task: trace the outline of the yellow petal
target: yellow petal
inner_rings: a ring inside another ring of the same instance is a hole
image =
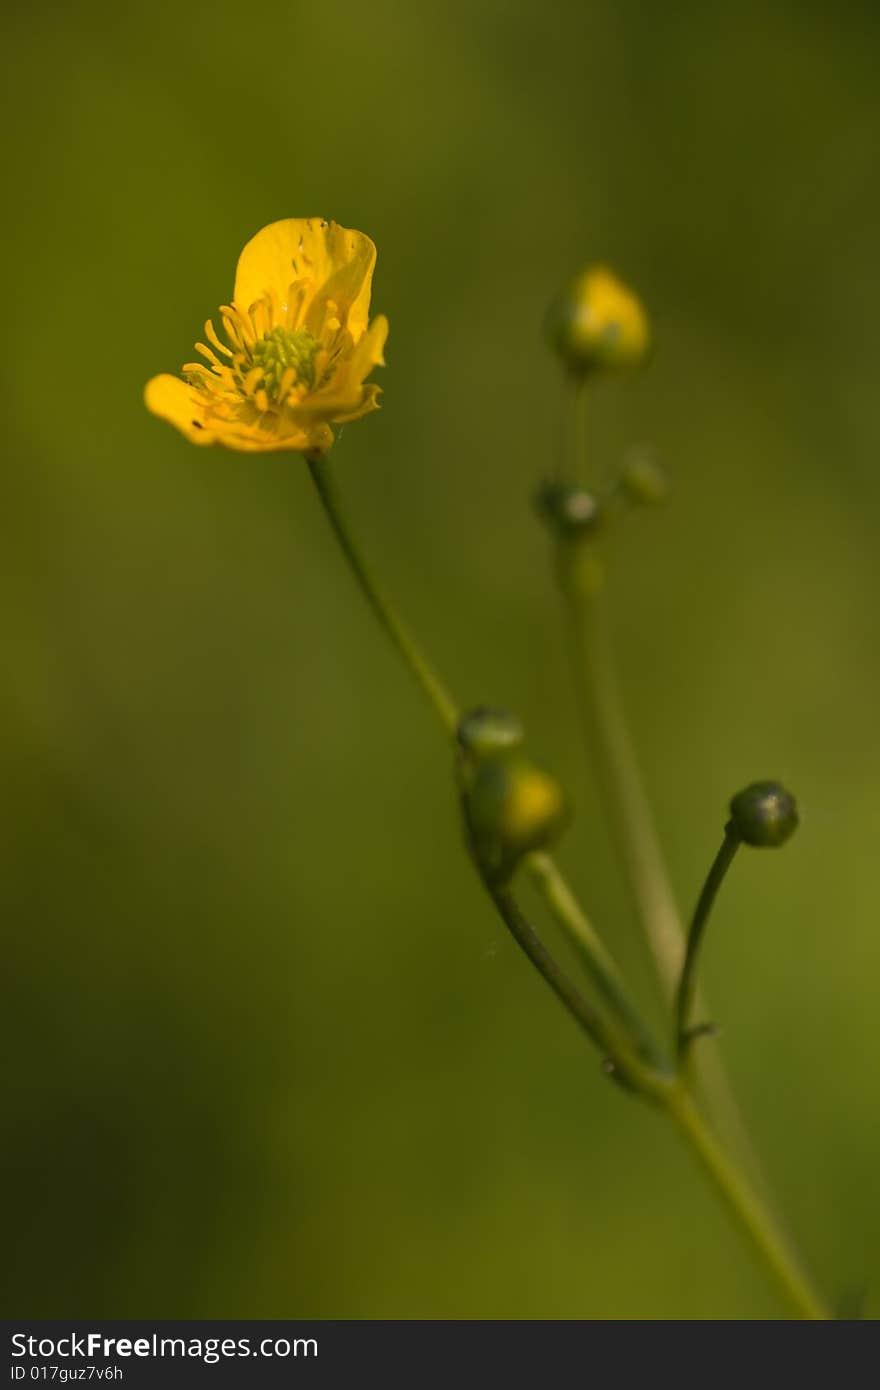
[[[348,365],[348,374],[349,380],[361,383],[375,365],[384,365],[384,349],[390,325],[385,315],[377,315],[367,330],[357,342]]]
[[[235,451],[248,452],[306,452],[317,449],[325,452],[332,444],[334,436],[326,423],[326,413],[317,419],[297,420],[284,434],[235,418],[224,418],[223,406],[218,410],[200,398],[197,392],[183,380],[167,374],[151,379],[145,390],[145,401],[151,412],[171,423],[192,441],[200,445],[218,445]]]
[[[360,238],[356,245],[342,248],[342,253],[346,258],[337,267],[323,286],[319,289],[306,314],[305,326],[317,336],[321,338],[327,302],[332,301],[334,313],[353,339],[359,339],[367,327],[371,294],[372,278],[376,257],[376,249],[370,239],[359,233],[345,233]]]
[[[381,388],[377,385],[371,383],[361,388],[359,398],[346,407],[340,407],[332,416],[333,423],[339,424],[358,419],[379,408],[378,397],[381,393]]]
[[[277,296],[280,305],[287,304],[289,287],[295,281],[311,282],[314,294],[319,293],[323,299],[336,297],[328,291],[333,280],[348,311],[353,336],[360,334],[366,325],[369,308],[370,284],[376,252],[372,241],[361,233],[318,218],[282,220],[268,225],[248,242],[240,256],[235,279],[234,300],[238,307],[245,310],[266,295]]]
[[[217,430],[216,443],[227,448],[243,452],[295,452],[304,453],[316,450],[326,452],[333,443],[333,434],[329,427],[322,421],[317,423],[296,424],[292,430],[282,434],[252,426],[237,424]]]
[[[151,412],[172,424],[194,443],[205,445],[214,442],[215,436],[204,424],[204,404],[197,391],[181,379],[168,374],[153,377],[147,384],[145,390],[145,403]]]
[[[389,326],[385,315],[379,315],[362,336],[347,361],[342,364],[332,380],[325,388],[306,397],[297,407],[297,417],[301,419],[323,418],[336,423],[356,418],[379,406],[376,399],[381,389],[377,386],[363,387],[364,379],[375,365],[384,365],[383,353]]]

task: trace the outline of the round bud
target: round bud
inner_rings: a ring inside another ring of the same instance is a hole
[[[650,451],[640,449],[632,452],[624,462],[620,475],[620,484],[631,501],[643,505],[656,505],[665,501],[669,493],[669,481],[665,470]]]
[[[524,737],[523,727],[519,718],[509,711],[480,707],[464,714],[457,727],[456,736],[460,747],[476,762],[504,754],[521,745]]]
[[[743,842],[754,847],[778,847],[786,842],[798,826],[799,820],[794,797],[779,783],[772,781],[761,781],[750,785],[735,795],[730,803],[731,827]]]
[[[563,791],[557,781],[522,755],[514,754],[484,762],[476,768],[467,793],[467,815],[476,853],[483,868],[496,875],[509,875],[521,856],[551,843],[562,829],[566,816],[566,805]]]
[[[603,266],[595,266],[587,269],[566,285],[551,304],[547,322],[547,331],[551,345],[570,369],[578,374],[627,369],[639,365],[646,357],[650,342],[650,329],[647,316],[637,296]]]
[[[600,501],[595,494],[582,487],[557,483],[545,483],[537,497],[537,506],[543,517],[555,531],[571,536],[585,534],[595,531],[602,521],[602,513]]]

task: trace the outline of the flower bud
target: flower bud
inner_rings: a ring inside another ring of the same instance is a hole
[[[594,266],[587,269],[570,282],[555,298],[548,313],[547,330],[551,345],[570,369],[577,374],[626,369],[639,365],[646,357],[650,342],[650,329],[647,316],[637,296],[603,266]]]
[[[508,711],[484,707],[480,707],[466,713],[457,726],[456,737],[460,747],[475,762],[481,762],[489,758],[507,753],[521,745],[524,737],[523,727],[518,717]]]
[[[772,781],[764,781],[751,784],[732,798],[730,805],[731,820],[730,827],[744,843],[756,847],[778,847],[787,841],[797,828],[799,820],[794,797],[779,783]]]
[[[541,514],[554,531],[572,536],[594,532],[601,524],[603,517],[600,501],[595,494],[582,487],[556,483],[546,483],[537,496],[537,505]]]
[[[562,829],[566,816],[566,806],[563,791],[556,780],[518,752],[508,756],[485,761],[476,768],[466,793],[467,819],[477,857],[482,868],[497,877],[508,877],[523,854],[547,846]]]
[[[632,451],[624,462],[620,475],[620,484],[631,502],[644,505],[656,505],[665,501],[669,493],[669,481],[665,470],[649,450],[640,448]]]

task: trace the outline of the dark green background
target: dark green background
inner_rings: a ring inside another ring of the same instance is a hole
[[[542,536],[528,500],[555,447],[560,389],[540,336],[545,300],[587,260],[606,259],[642,291],[656,325],[657,354],[648,372],[601,389],[592,426],[595,450],[613,462],[632,439],[655,441],[676,481],[670,507],[632,521],[617,546],[612,601],[625,693],[680,898],[689,905],[720,834],[728,794],[757,775],[787,778],[803,803],[803,831],[782,855],[743,855],[713,926],[705,971],[731,1070],[794,1228],[833,1298],[878,1277],[878,750],[877,535],[880,512],[877,7],[873,4],[420,2],[6,7],[5,420],[8,439],[2,489],[2,891],[7,1040],[3,1048],[4,1307],[28,1315],[447,1317],[775,1317],[782,1307],[671,1132],[599,1077],[594,1056],[502,932],[461,853],[447,748],[370,620],[330,540],[301,460],[196,450],[142,408],[143,381],[188,359],[204,318],[229,296],[238,250],[268,220],[318,214],[367,231],[380,247],[373,304],[391,317],[383,413],[347,428],[335,456],[354,514],[408,615],[461,700],[509,703],[526,718],[534,751],[563,777],[579,810],[560,857],[651,1007],[653,990],[578,742]]]

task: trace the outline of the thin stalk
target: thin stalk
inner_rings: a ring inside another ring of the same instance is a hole
[[[560,537],[555,548],[555,571],[564,614],[566,643],[578,715],[609,822],[610,831],[666,1001],[673,1007],[685,955],[685,935],[619,692],[603,596],[601,563],[592,540],[578,541]],[[749,1167],[758,1184],[767,1192],[769,1184],[716,1048],[704,1045],[694,1059],[696,1076],[717,1122]],[[583,433],[577,422],[583,419],[584,402],[571,399],[572,435],[576,448],[585,449]],[[582,453],[573,455],[569,462],[569,477],[579,478],[586,464]]]
[[[497,910],[517,943],[565,1007],[607,1059],[611,1061],[621,1078],[646,1099],[657,1101],[664,1098],[670,1087],[670,1078],[648,1066],[603,1011],[589,1003],[559,966],[538,936],[519,906],[509,886],[496,884],[485,874],[480,875]]]
[[[750,1240],[756,1252],[777,1281],[780,1288],[799,1317],[808,1320],[827,1320],[832,1317],[785,1243],[778,1237],[772,1216],[727,1156],[707,1126],[689,1093],[682,1087],[676,1087],[667,1097],[666,1108],[680,1133],[694,1153],[724,1202]]]
[[[701,944],[716,896],[741,843],[740,837],[732,827],[728,825],[722,843],[711,866],[699,897],[690,926],[685,957],[678,988],[675,1012],[675,1048],[680,1065],[687,1054],[692,1038],[689,1028],[697,980],[696,968]]]
[[[670,1084],[670,1077],[645,1064],[601,1013],[590,1005],[555,962],[528,921],[508,886],[499,886],[483,875],[484,884],[498,911],[519,946],[579,1025],[614,1064],[621,1078],[639,1094],[664,1108],[706,1172],[714,1187],[797,1315],[807,1320],[827,1320],[829,1314],[775,1229],[774,1222],[758,1196],[721,1148],[683,1084]]]
[[[326,516],[361,591],[383,629],[425,695],[447,734],[454,737],[459,719],[457,706],[385,593],[350,526],[326,455],[315,453],[307,456],[307,462]],[[616,987],[610,980],[616,969],[558,870],[547,855],[529,855],[526,862],[540,889],[546,894],[551,909],[576,941],[580,952],[595,981],[611,1001],[622,993],[622,981]],[[640,1032],[647,1037],[646,1026],[640,1021]],[[635,1009],[629,1004],[628,1011],[634,1017]],[[652,1044],[655,1053],[659,1056],[659,1050]]]
[[[578,1023],[620,1068],[623,1076],[640,1092],[666,1109],[731,1210],[802,1316],[813,1319],[828,1317],[779,1237],[771,1218],[707,1128],[689,1093],[644,1061],[603,1012],[589,1003],[557,966],[521,912],[509,888],[495,885],[483,878],[497,909],[518,943]],[[381,590],[346,522],[324,457],[309,457],[310,470],[329,520],[356,579],[377,618],[425,694],[447,733],[454,735],[458,720],[458,710]],[[530,855],[533,874],[537,866],[537,882],[548,883],[539,855],[536,867]],[[589,944],[593,931],[581,936]]]
[[[326,457],[319,453],[307,454],[307,462],[330,524],[364,595],[382,626],[422,690],[447,732],[453,735],[460,716],[454,702],[402,622],[377,580],[347,521]]]
[[[681,968],[684,951],[683,933],[636,758],[622,710],[613,669],[600,593],[584,591],[580,547],[563,540],[558,543],[557,575],[564,606],[570,664],[580,718],[610,820],[611,828],[666,997],[673,998]]]
[[[663,1054],[632,1000],[617,965],[598,936],[554,861],[546,852],[535,851],[526,857],[525,867],[542,895],[557,923],[574,946],[600,994],[626,1026],[643,1056],[662,1068],[665,1061]]]
[[[580,720],[610,824],[611,831],[664,994],[673,1007],[686,951],[684,932],[619,693],[602,592],[602,567],[593,542],[560,537],[555,548],[556,576],[563,607],[570,668]],[[704,1045],[694,1059],[693,1067],[698,1084],[715,1119],[765,1193],[770,1189],[762,1165],[716,1048]],[[572,440],[583,451],[583,401],[572,399]],[[569,460],[569,478],[582,478],[586,464],[582,452]],[[783,1224],[777,1219],[778,1241],[783,1242]]]

